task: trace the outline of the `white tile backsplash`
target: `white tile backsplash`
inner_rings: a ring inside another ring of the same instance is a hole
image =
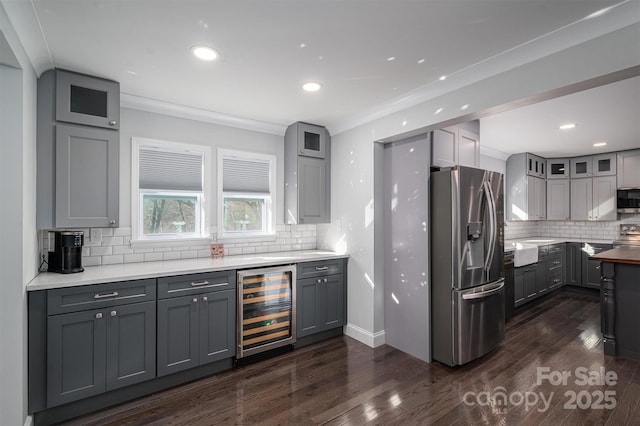
[[[210,257],[209,245],[200,243],[190,245],[186,244],[178,246],[172,245],[132,249],[130,244],[131,236],[131,228],[127,227],[120,228],[101,228],[102,238],[98,241],[90,241],[90,229],[82,229],[85,236],[85,244],[82,250],[83,260],[83,266],[91,266],[111,264],[144,262],[202,257]],[[225,255],[253,254],[304,249],[311,250],[316,249],[316,225],[276,225],[276,240],[268,242],[261,241],[255,242],[225,243]],[[47,231],[39,231],[39,237],[41,241],[41,253],[46,257],[48,250],[48,244]],[[216,235],[215,228],[211,236],[213,241]]]

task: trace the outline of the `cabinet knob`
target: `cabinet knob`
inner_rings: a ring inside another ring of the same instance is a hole
[[[115,317],[117,315],[117,311],[114,310],[110,312],[111,317]]]
[[[114,225],[116,224],[116,220],[110,220],[109,223],[110,225]]]
[[[208,297],[206,296],[205,296],[201,299],[205,302],[208,301]]]
[[[323,281],[325,283],[327,283],[328,279],[326,278],[324,278]]]
[[[323,281],[321,279],[317,279],[317,283],[319,284]]]
[[[118,122],[114,120],[110,120],[112,121],[109,121],[109,125],[111,126],[115,126],[117,123]]]
[[[193,298],[192,302],[193,300],[193,303],[197,303],[198,301],[198,299],[197,298]]]
[[[97,318],[95,319],[100,319],[104,316],[103,315],[102,313],[96,313],[95,317]]]

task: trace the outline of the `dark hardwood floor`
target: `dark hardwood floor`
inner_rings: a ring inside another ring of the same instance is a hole
[[[596,294],[581,294],[564,291],[554,294],[517,314],[506,326],[506,342],[490,354],[465,366],[453,369],[438,363],[424,363],[388,346],[372,349],[348,337],[338,337],[270,359],[248,365],[70,421],[70,425],[126,425],[321,424],[338,425],[371,423],[375,424],[572,425],[611,425],[640,424],[640,362],[604,357],[602,348],[599,301]],[[593,375],[602,368],[616,373],[618,380],[614,386],[580,382],[584,375],[578,367]],[[566,385],[555,385],[548,380],[540,380],[539,368],[545,367],[551,372],[570,372]]]

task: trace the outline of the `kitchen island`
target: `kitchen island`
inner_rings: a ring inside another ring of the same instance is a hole
[[[606,355],[617,356],[635,359],[640,359],[640,312],[640,247],[627,246],[605,251],[590,257],[590,260],[602,261],[601,276],[601,328],[604,339],[604,351]]]

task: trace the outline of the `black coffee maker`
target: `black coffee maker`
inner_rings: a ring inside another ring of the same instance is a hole
[[[60,273],[75,273],[84,271],[82,264],[82,248],[84,241],[84,235],[82,231],[50,231],[50,237],[52,233],[54,237],[54,250],[48,252],[48,271]]]

